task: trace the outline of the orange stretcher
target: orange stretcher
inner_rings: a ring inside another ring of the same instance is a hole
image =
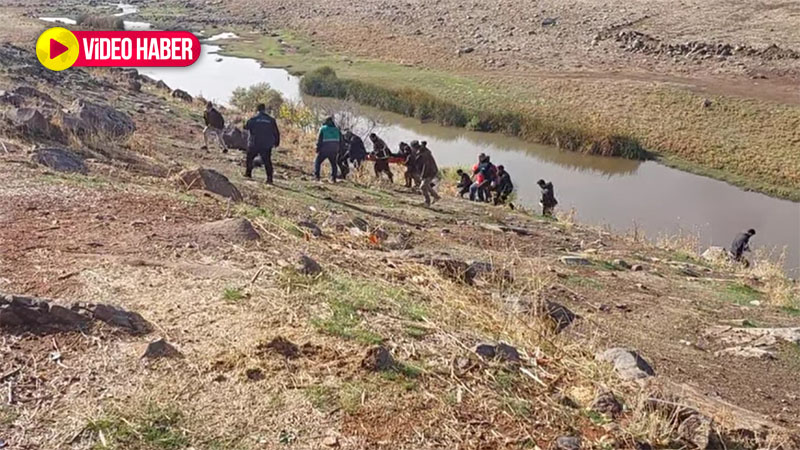
[[[405,158],[401,156],[391,156],[389,159],[389,163],[396,164],[404,164],[405,162]],[[366,160],[369,161],[376,161],[376,157],[372,154],[368,154]]]

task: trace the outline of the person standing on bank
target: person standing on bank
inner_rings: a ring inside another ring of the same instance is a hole
[[[266,182],[272,185],[274,172],[271,157],[272,149],[280,145],[280,135],[276,120],[266,112],[266,106],[260,103],[257,107],[257,114],[248,120],[244,128],[249,132],[248,149],[246,157],[246,168],[245,177],[252,178],[253,163],[256,156],[260,155],[264,167],[266,172]]]
[[[738,262],[743,264],[745,268],[749,267],[750,265],[749,261],[743,256],[744,253],[750,251],[750,240],[756,233],[755,229],[750,229],[742,233],[738,234],[732,243],[730,248],[730,252],[734,261]]]
[[[542,207],[542,215],[546,217],[552,217],[553,213],[553,210],[558,203],[555,197],[554,192],[554,188],[552,182],[546,182],[540,178],[537,183],[541,190],[541,197],[540,204]]]
[[[342,144],[342,135],[340,131],[336,126],[332,117],[328,117],[324,121],[319,133],[317,145],[317,154],[314,169],[314,176],[317,181],[320,181],[322,163],[326,160],[330,161],[331,169],[331,182],[336,183],[338,169],[337,164],[337,160]]]
[[[203,115],[205,124],[205,127],[203,131],[204,145],[204,149],[209,149],[209,137],[214,137],[214,139],[218,141],[223,153],[228,153],[228,148],[224,141],[224,134],[225,122],[221,113],[216,109],[211,101],[208,101]]]
[[[358,169],[366,158],[367,154],[363,140],[357,135],[348,130],[344,133],[344,142],[348,148],[347,152],[352,163],[353,163],[354,167]]]
[[[421,180],[420,188],[425,200],[425,206],[430,206],[432,196],[434,203],[440,199],[438,193],[433,189],[434,181],[438,176],[439,170],[431,151],[425,145],[421,145],[415,141],[412,144],[412,148],[416,155],[416,165],[418,169]]]

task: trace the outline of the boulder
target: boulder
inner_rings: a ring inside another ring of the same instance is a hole
[[[198,169],[185,170],[177,175],[177,180],[182,186],[189,190],[196,189],[205,190],[237,202],[242,201],[243,197],[239,190],[223,175],[216,171],[211,169],[197,168]]]
[[[240,243],[250,242],[259,240],[260,236],[248,219],[244,218],[230,218],[199,225],[194,227],[193,233],[199,237],[210,237],[227,242]]]
[[[67,113],[63,114],[61,120],[65,129],[80,137],[95,135],[120,139],[130,136],[136,129],[135,124],[129,115],[110,106],[97,104],[79,99],[72,104]]]
[[[581,446],[581,441],[580,437],[570,436],[561,436],[556,439],[555,446],[556,450],[580,450]]]
[[[12,91],[12,93],[24,98],[32,98],[40,100],[45,103],[53,105],[59,105],[50,95],[30,86],[20,86],[16,88]]]
[[[78,309],[82,309],[91,313],[93,319],[104,322],[115,327],[121,328],[131,334],[143,334],[148,333],[151,329],[150,325],[140,314],[114,306],[105,304],[98,304],[96,305],[87,305],[73,306],[73,310]]]
[[[172,345],[162,338],[149,343],[142,357],[143,358],[157,359],[160,358],[180,358],[184,356]]]
[[[38,109],[32,108],[18,108],[13,111],[11,115],[11,119],[15,126],[25,134],[30,136],[34,136],[48,138],[61,138],[59,130]]]
[[[166,90],[171,90],[167,84],[162,80],[158,80],[155,84],[155,86],[157,89]]]
[[[133,92],[136,93],[141,92],[142,87],[142,83],[140,81],[136,80],[130,80],[128,83],[128,89]]]
[[[622,348],[612,348],[595,356],[597,360],[608,362],[612,364],[619,377],[625,380],[632,380],[650,377],[655,375],[652,368],[636,351]]]
[[[176,89],[172,91],[171,96],[174,98],[180,99],[180,100],[191,103],[193,101],[193,97],[185,91],[180,89]]]
[[[322,230],[312,221],[308,220],[298,221],[297,226],[303,228],[309,231],[313,236],[317,237],[321,237],[323,234]]]
[[[246,131],[234,126],[228,125],[223,132],[223,140],[226,146],[230,149],[237,149],[243,151],[247,151],[248,147],[249,132]]]
[[[476,345],[474,349],[475,353],[487,360],[498,359],[505,362],[519,363],[521,360],[518,350],[512,346],[502,342],[498,344],[490,343],[480,343]]]
[[[322,273],[323,270],[319,263],[314,260],[306,255],[302,254],[299,258],[298,263],[296,267],[297,272],[305,275],[312,276],[316,276]]]
[[[79,173],[84,174],[88,173],[88,169],[81,157],[65,149],[53,148],[37,149],[32,156],[32,161],[38,164],[59,172],[70,173]]]
[[[72,329],[82,329],[89,325],[90,319],[76,312],[47,300],[8,294],[0,294],[0,326],[11,327],[17,327],[25,329],[38,329],[42,327],[50,327]]]
[[[361,363],[362,368],[371,371],[387,371],[395,368],[396,364],[389,350],[382,346],[376,346],[369,349],[366,354]]]

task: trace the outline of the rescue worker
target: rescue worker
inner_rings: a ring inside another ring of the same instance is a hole
[[[414,149],[419,147],[418,141],[412,141],[411,146],[401,141],[400,148],[400,153],[405,159],[406,171],[404,175],[405,179],[405,185],[408,189],[412,187],[412,182],[415,187],[421,187],[421,179],[419,169],[417,162],[417,150]]]
[[[484,182],[484,177],[479,168],[486,158],[486,154],[482,153],[478,155],[478,162],[472,168],[472,174],[475,175],[475,179],[469,190],[470,196],[470,201],[475,201],[479,193],[479,186]]]
[[[252,178],[253,162],[256,156],[260,154],[266,173],[267,180],[268,185],[273,183],[273,167],[271,157],[272,149],[280,145],[280,135],[276,120],[266,113],[266,106],[260,103],[257,107],[257,114],[248,120],[244,128],[249,131],[248,150],[246,156],[246,168],[245,177]]]
[[[513,191],[513,184],[509,173],[505,171],[504,165],[497,165],[497,179],[495,183],[494,190],[495,191],[494,204],[497,205],[504,203],[506,201]]]
[[[437,192],[433,189],[434,185],[434,181],[438,176],[439,170],[431,151],[425,146],[419,144],[418,142],[414,141],[412,147],[416,154],[416,163],[419,169],[419,174],[421,178],[420,188],[425,200],[425,206],[431,206],[431,196],[434,202],[438,201],[440,197]]]
[[[320,181],[321,173],[321,167],[324,161],[329,160],[331,167],[331,182],[335,183],[337,176],[337,160],[342,144],[342,135],[340,131],[336,126],[332,117],[328,117],[324,121],[319,133],[316,150],[317,154],[314,167],[314,176],[316,181]]]
[[[223,117],[220,112],[216,109],[211,101],[208,101],[203,115],[205,124],[205,127],[203,131],[204,144],[203,149],[209,149],[209,137],[213,136],[218,142],[222,149],[222,153],[228,153],[228,148],[224,141],[224,134],[225,122]]]
[[[456,186],[459,190],[459,195],[461,198],[470,191],[470,187],[473,183],[471,177],[465,172],[461,169],[458,169],[456,173],[460,178],[459,184]]]
[[[366,159],[367,153],[362,139],[357,135],[348,130],[344,134],[344,140],[345,144],[348,148],[349,157],[355,168],[359,168],[364,160]]]
[[[342,140],[337,158],[337,163],[339,171],[339,178],[344,180],[350,171],[349,164],[349,146],[344,139],[342,135]]]
[[[476,170],[480,177],[477,178],[481,179],[476,188],[478,199],[483,202],[487,202],[491,201],[490,187],[496,178],[496,167],[491,163],[489,155],[483,155],[483,161],[478,166]]]
[[[546,182],[540,178],[537,183],[541,190],[541,197],[540,204],[542,207],[542,216],[552,217],[553,210],[558,203],[555,197],[554,192],[554,188],[552,182]]]
[[[732,243],[730,248],[730,252],[734,261],[743,263],[745,267],[749,267],[750,264],[748,260],[743,257],[743,254],[750,251],[749,242],[752,236],[753,236],[757,233],[754,229],[750,229],[745,232],[738,234]]]
[[[375,159],[374,169],[376,178],[380,178],[381,173],[385,173],[391,182],[393,183],[393,175],[390,169],[389,160],[391,156],[391,152],[385,142],[374,133],[370,133],[369,137],[373,148],[372,154],[374,155]]]

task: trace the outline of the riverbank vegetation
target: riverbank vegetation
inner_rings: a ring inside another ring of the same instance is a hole
[[[566,148],[575,147],[575,142],[599,142],[598,153],[608,148],[599,137],[624,136],[625,143],[635,143],[636,150],[625,149],[619,152],[636,154],[644,147],[658,160],[679,169],[719,179],[741,187],[796,201],[800,200],[800,159],[796,131],[800,118],[800,106],[729,96],[710,96],[673,84],[598,77],[541,77],[499,73],[468,74],[452,73],[415,65],[346,57],[329,51],[294,33],[285,32],[278,36],[250,35],[226,44],[225,53],[260,60],[269,66],[285,68],[295,74],[307,73],[322,67],[330,67],[339,79],[333,93],[342,94],[341,85],[348,85],[347,94],[355,94],[355,85],[366,92],[358,95],[376,106],[389,105],[404,113],[403,103],[415,98],[440,107],[446,122],[466,120],[469,125],[495,127],[500,131],[525,130],[528,136],[512,133],[517,136],[556,144]],[[485,116],[476,117],[475,110],[508,120],[510,110],[539,125],[527,129],[514,119],[509,126],[499,126]],[[456,114],[454,121],[452,111],[467,110],[469,115]],[[430,113],[427,105],[419,112],[413,109],[414,114]]]
[[[76,20],[77,25],[89,28],[111,30],[124,30],[124,20],[120,17],[109,15],[100,15],[88,13],[80,15]]]

